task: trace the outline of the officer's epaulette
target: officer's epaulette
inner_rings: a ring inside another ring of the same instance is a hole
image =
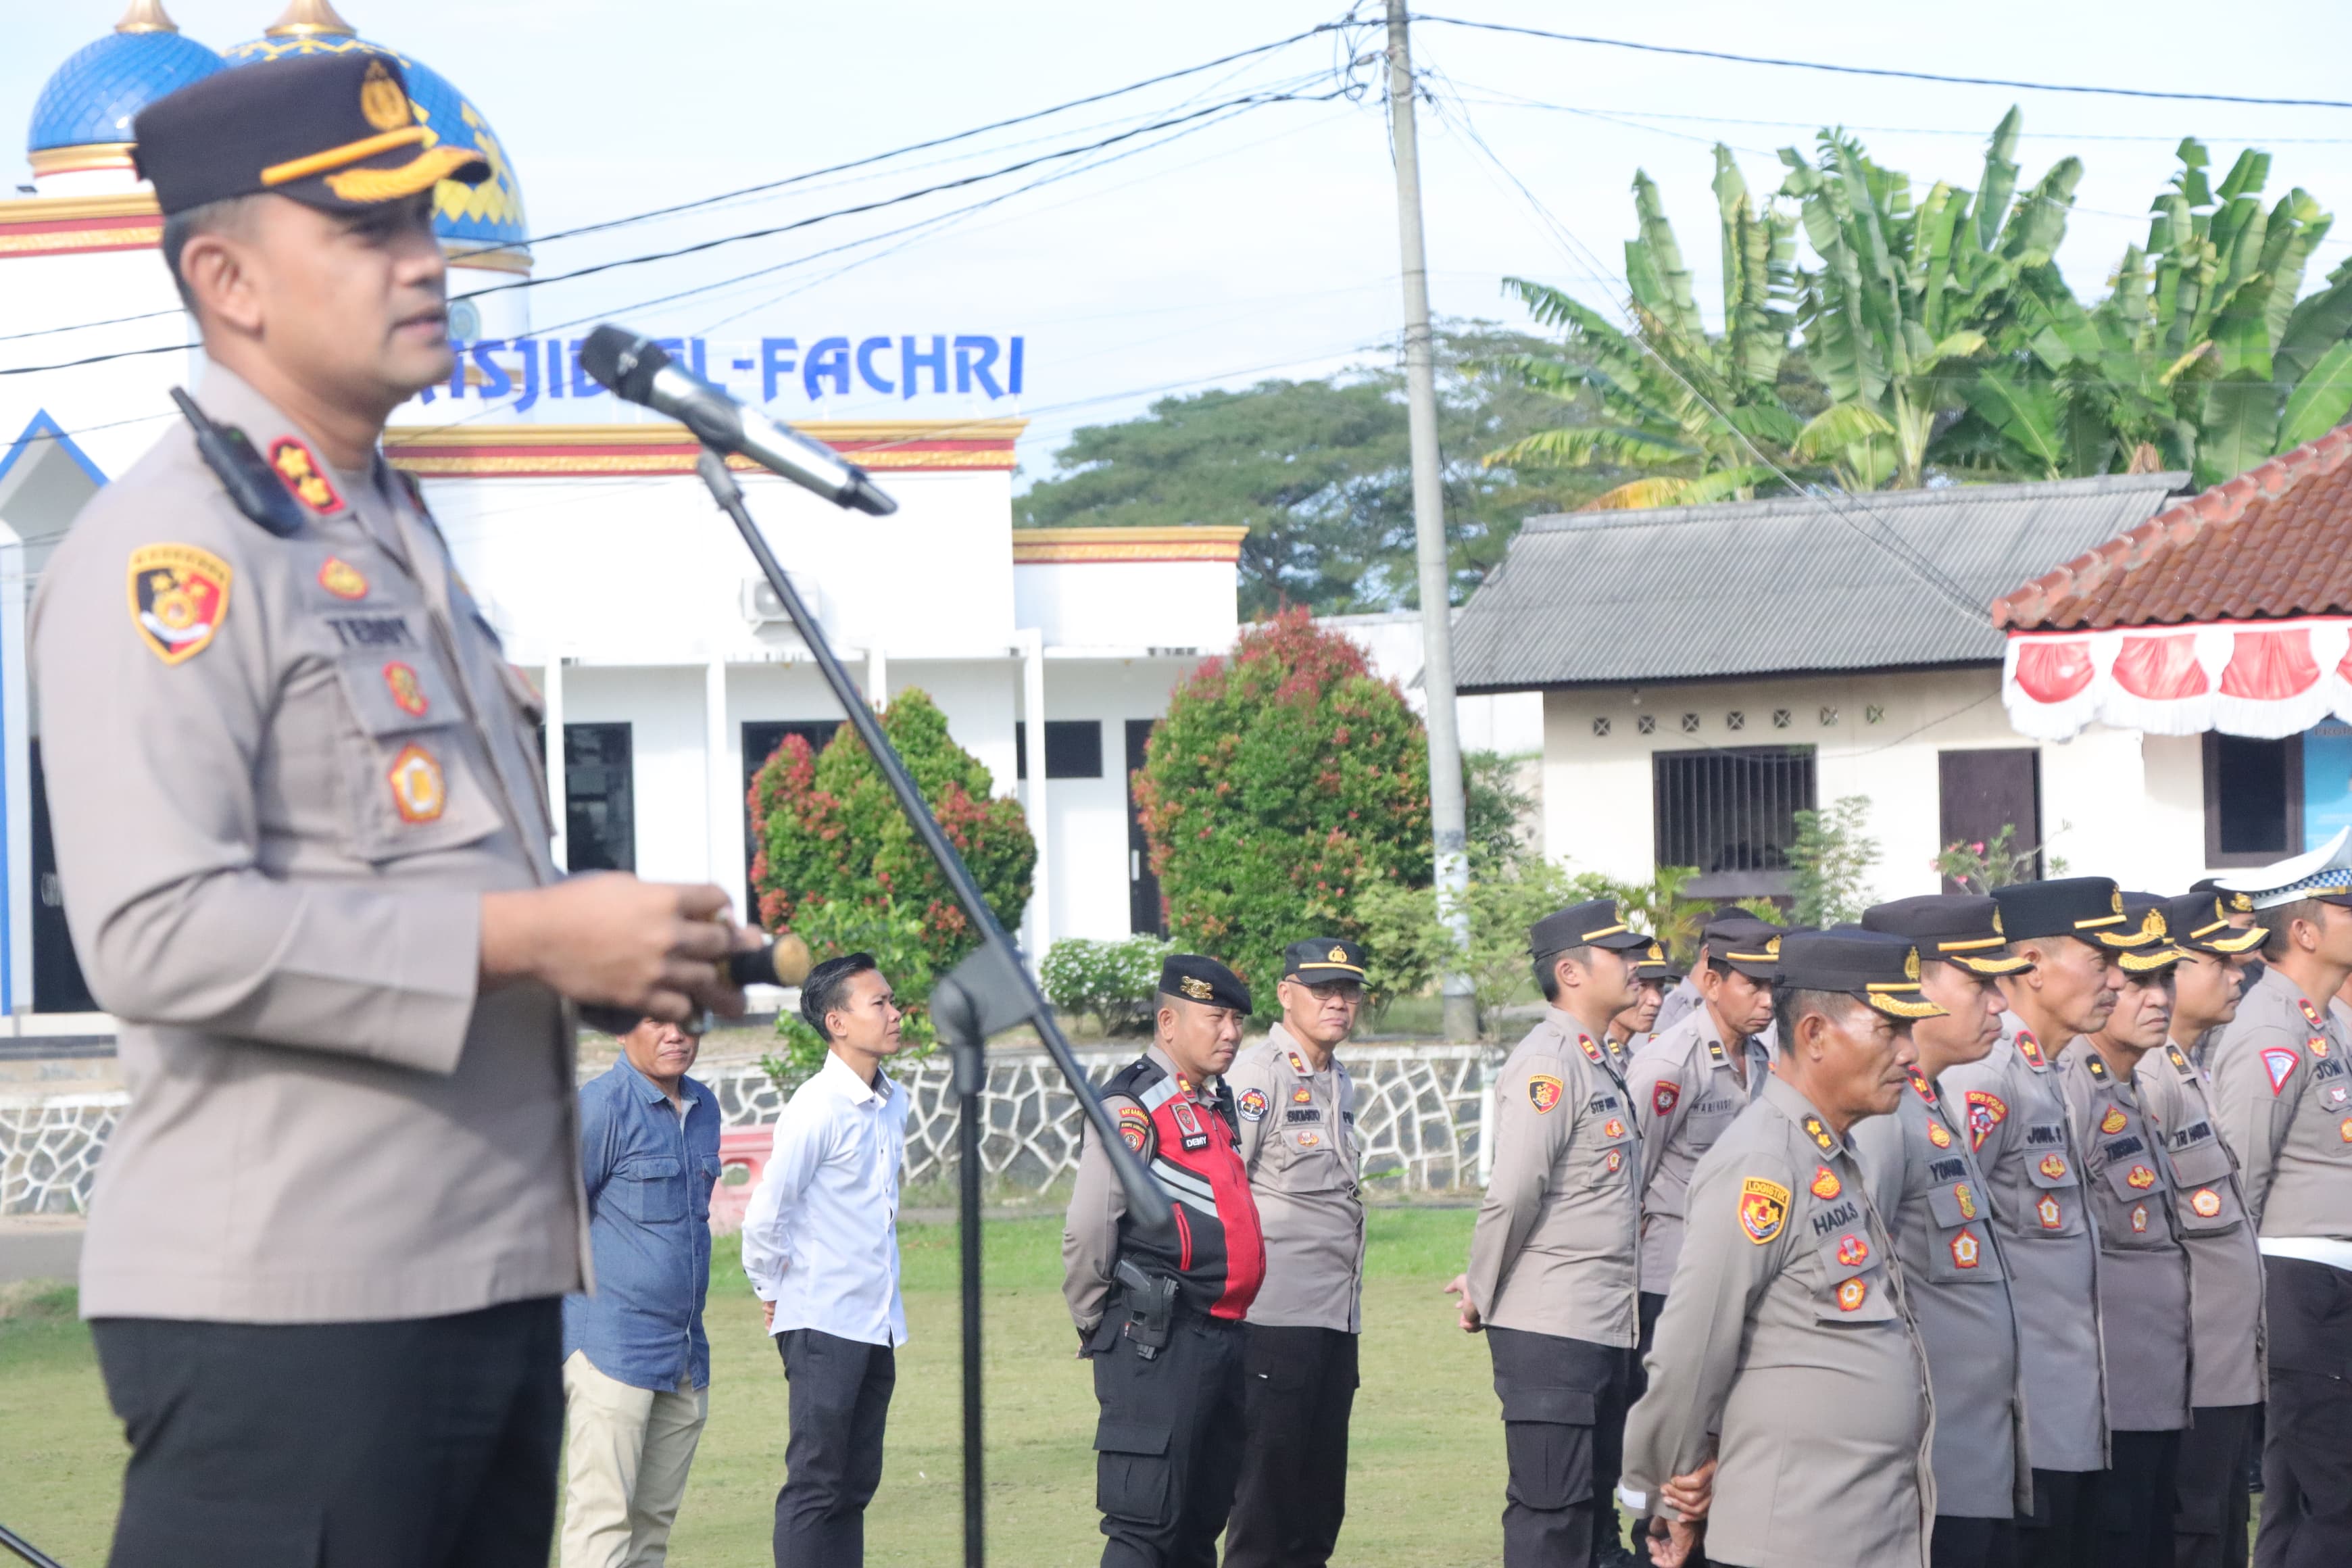
[[[1836,1147],[1836,1141],[1818,1117],[1807,1115],[1802,1123],[1804,1129],[1822,1151],[1833,1151]]]
[[[1706,1042],[1708,1054],[1712,1061],[1719,1066],[1727,1062],[1727,1054],[1723,1046],[1719,1040],[1711,1039]]]
[[[1604,1058],[1601,1050],[1589,1036],[1580,1034],[1579,1043],[1591,1062],[1597,1066],[1604,1065]]]
[[[2105,1082],[2110,1075],[2103,1060],[2095,1053],[2089,1053],[2084,1056],[2084,1067],[2095,1081]]]
[[[2185,1078],[2193,1077],[2195,1069],[2185,1055],[2176,1044],[2168,1044],[2167,1049],[2168,1058],[2181,1075]]]
[[[1922,1100],[1932,1107],[1938,1103],[1935,1086],[1915,1068],[1907,1071],[1910,1085]]]
[[[2020,1030],[2015,1037],[2017,1049],[2030,1067],[2038,1071],[2047,1071],[2048,1064],[2037,1039],[2030,1031]]]
[[[199,456],[219,481],[236,510],[265,531],[279,538],[290,538],[303,531],[307,520],[305,512],[275,468],[263,458],[242,429],[220,424],[208,417],[182,389],[173,386],[170,394],[191,426]]]

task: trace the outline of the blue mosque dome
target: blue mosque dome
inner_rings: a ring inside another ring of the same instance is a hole
[[[454,250],[527,252],[528,230],[520,184],[487,118],[444,77],[404,53],[359,37],[355,28],[338,15],[329,0],[295,0],[260,38],[229,47],[223,55],[229,67],[244,67],[307,54],[360,52],[387,57],[401,65],[418,118],[432,136],[427,145],[449,142],[478,147],[490,166],[491,175],[475,187],[445,182],[436,190],[436,229]]]
[[[128,167],[127,145],[132,139],[132,119],[146,104],[225,68],[215,51],[180,34],[155,0],[135,0],[116,30],[74,53],[50,77],[36,103],[26,144],[37,169],[61,160],[39,156],[66,149],[102,150],[114,155],[104,161]]]

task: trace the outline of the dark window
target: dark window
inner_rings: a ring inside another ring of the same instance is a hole
[[[1045,721],[1045,728],[1046,779],[1097,779],[1103,777],[1102,723],[1097,721]],[[1016,779],[1026,779],[1029,775],[1025,721],[1015,721]]]
[[[1160,882],[1150,864],[1150,846],[1138,814],[1133,780],[1146,764],[1148,744],[1157,720],[1128,720],[1124,725],[1130,894],[1130,929],[1132,932],[1165,936],[1165,923]]]
[[[2208,732],[2202,737],[2207,860],[2212,866],[2263,864],[2303,849],[2302,815],[2303,773],[2302,737],[2265,740]]]
[[[565,724],[564,756],[567,863],[569,870],[635,870],[635,833],[631,725],[625,722]]]
[[[1939,847],[1956,843],[1993,843],[2004,826],[2012,828],[2011,850],[2034,849],[2031,878],[2042,876],[2039,809],[2039,749],[2028,747],[1944,751],[1939,753]],[[1948,894],[1961,891],[1959,885],[1947,879],[1942,889]]]
[[[40,742],[36,738],[29,746],[32,790],[31,840],[35,899],[32,914],[34,972],[33,1010],[44,1013],[76,1013],[98,1011],[79,962],[68,931],[56,863]]]
[[[799,734],[809,745],[813,752],[821,753],[845,721],[836,720],[744,721],[741,727],[746,877],[746,900],[744,906],[757,924],[758,896],[750,880],[750,871],[760,847],[753,840],[750,809],[750,794],[754,776],[790,735]]]
[[[1794,813],[1815,805],[1814,756],[1811,747],[1753,747],[1654,753],[1654,858],[1659,866],[1694,866],[1714,884],[1692,887],[1698,896],[1735,897],[1780,891],[1788,865],[1787,849],[1795,837]]]

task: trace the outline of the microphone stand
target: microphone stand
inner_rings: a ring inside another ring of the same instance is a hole
[[[956,849],[945,836],[871,710],[809,613],[745,505],[742,491],[720,453],[705,444],[696,468],[719,507],[730,518],[915,832],[982,936],[982,945],[935,984],[931,1001],[934,1020],[952,1052],[953,1081],[959,1102],[959,1223],[961,1262],[964,1551],[966,1568],[981,1568],[985,1555],[981,1348],[981,1193],[982,1094],[985,1082],[984,1047],[987,1037],[1025,1021],[1034,1028],[1078,1102],[1120,1181],[1130,1221],[1147,1232],[1173,1229],[1171,1207],[1122,1138],[1087,1079],[1049,1005]]]

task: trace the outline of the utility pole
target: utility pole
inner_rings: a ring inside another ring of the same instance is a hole
[[[1449,1040],[1475,1040],[1477,1030],[1475,997],[1459,959],[1468,949],[1466,817],[1450,636],[1450,577],[1436,420],[1433,337],[1430,321],[1418,168],[1413,84],[1405,0],[1387,0],[1389,97],[1398,195],[1404,313],[1404,347],[1420,603],[1423,635],[1423,671],[1434,851],[1435,888],[1439,918],[1451,932],[1458,959],[1442,974],[1443,1030]]]

